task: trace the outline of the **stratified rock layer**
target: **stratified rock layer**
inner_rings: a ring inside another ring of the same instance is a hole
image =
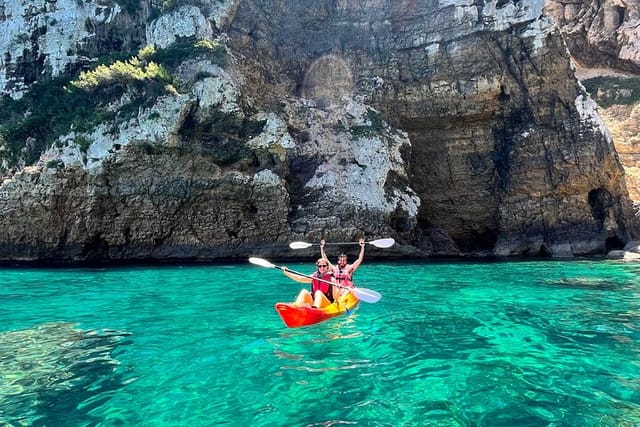
[[[638,149],[638,111],[640,107],[632,100],[638,98],[638,93],[628,88],[634,86],[630,83],[640,75],[640,2],[620,0],[602,1],[564,1],[546,0],[546,9],[558,25],[567,42],[571,54],[579,64],[577,76],[584,80],[604,77],[610,81],[617,80],[628,87],[597,88],[592,95],[601,106],[601,113],[611,132],[615,146],[625,170],[625,178],[630,197],[634,204],[640,204],[640,153]]]
[[[500,255],[549,253],[558,256],[602,252],[608,244],[618,244],[626,239],[629,213],[623,176],[611,143],[591,101],[578,86],[561,38],[541,14],[542,2],[488,2],[482,6],[474,2],[451,2],[437,7],[415,2],[375,2],[314,5],[312,14],[305,6],[277,8],[256,1],[242,3],[230,32],[235,48],[249,58],[260,58],[259,64],[251,64],[251,70],[261,70],[265,84],[275,77],[283,80],[279,85],[293,86],[301,75],[328,76],[304,80],[298,92],[321,103],[337,102],[329,96],[344,93],[344,83],[332,91],[335,70],[349,69],[340,73],[354,83],[354,90],[383,113],[383,117],[408,133],[412,144],[410,157],[411,185],[421,199],[419,222],[423,229],[445,229],[464,251],[494,251]],[[329,55],[348,67],[331,67],[319,74],[317,64]],[[297,40],[290,46],[284,40]]]

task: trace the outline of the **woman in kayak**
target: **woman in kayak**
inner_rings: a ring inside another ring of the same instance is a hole
[[[330,284],[336,282],[329,268],[329,263],[327,259],[323,258],[319,258],[316,263],[317,271],[311,275],[313,278],[302,277],[289,272],[286,267],[282,270],[284,274],[296,281],[306,283],[311,283],[311,293],[306,289],[301,290],[296,299],[295,304],[300,306],[307,305],[312,305],[316,308],[322,308],[332,303],[340,294],[340,289]]]
[[[338,284],[349,287],[353,287],[353,275],[362,262],[364,257],[365,245],[365,239],[359,239],[360,251],[359,256],[353,264],[347,264],[347,256],[345,253],[341,253],[338,257],[337,264],[334,265],[328,262],[329,268]],[[328,261],[326,254],[324,249],[326,241],[322,238],[320,245],[321,256]]]

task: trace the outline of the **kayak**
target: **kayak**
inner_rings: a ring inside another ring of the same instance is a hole
[[[276,303],[275,308],[287,327],[293,328],[316,324],[352,311],[358,307],[359,299],[350,292],[338,298],[340,299],[322,308],[315,308],[307,305],[301,306],[294,303]]]

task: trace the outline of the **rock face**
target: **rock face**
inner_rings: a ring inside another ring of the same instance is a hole
[[[625,179],[631,200],[635,206],[636,216],[640,205],[640,156],[638,152],[638,117],[640,92],[637,88],[640,71],[640,3],[633,1],[618,0],[612,1],[562,1],[546,0],[546,10],[553,18],[567,42],[571,54],[578,64],[577,75],[591,91],[594,98],[600,106],[600,112],[612,135],[615,147],[625,171]]]
[[[117,4],[113,5],[104,31],[93,34],[94,43],[117,29],[120,38],[135,45],[141,28],[146,28],[144,43],[169,48],[184,39],[215,39],[226,48],[227,62],[222,66],[202,57],[185,60],[169,69],[180,85],[137,107],[135,115],[120,115],[87,129],[71,129],[40,154],[34,165],[8,155],[3,158],[7,176],[0,189],[0,260],[61,260],[202,259],[245,257],[249,255],[292,256],[285,245],[292,240],[352,241],[361,236],[395,237],[399,244],[393,249],[367,255],[539,255],[566,256],[596,254],[624,245],[633,234],[632,214],[620,163],[593,103],[578,83],[559,33],[543,14],[543,1],[429,2],[346,1],[286,2],[247,0],[216,3],[216,7],[194,3],[157,14],[142,9],[122,13],[139,21],[121,28]],[[17,70],[28,60],[8,56],[2,90],[17,99],[30,86]],[[122,112],[136,93],[130,86],[118,98],[99,108]],[[35,44],[39,52],[60,35],[47,31]],[[18,144],[39,147],[39,141],[5,141],[0,153]],[[53,62],[57,55],[47,52],[43,63]],[[52,77],[57,73],[48,67],[41,72]],[[4,51],[16,48],[12,38]],[[62,3],[46,3],[53,10]]]
[[[558,24],[567,42],[568,47],[572,55],[583,65],[591,67],[609,67],[636,73],[640,73],[640,4],[634,0],[584,0],[580,1],[566,0],[546,0],[546,10]]]
[[[233,47],[249,58],[273,58],[268,68],[252,64],[252,69],[264,69],[262,82],[287,75],[289,87],[301,80],[305,83],[297,91],[320,102],[331,102],[323,96],[326,92],[341,94],[345,87],[329,92],[333,81],[348,79],[354,83],[353,91],[362,95],[396,126],[408,132],[412,145],[410,159],[411,183],[422,202],[418,219],[422,229],[446,229],[464,251],[489,250],[501,255],[550,253],[556,255],[602,252],[608,239],[624,241],[627,230],[624,180],[611,143],[590,99],[579,89],[560,37],[541,14],[542,2],[454,2],[434,8],[414,2],[399,2],[394,8],[385,2],[323,4],[312,15],[305,6],[278,9],[256,1],[242,3],[230,32]],[[338,57],[347,67],[328,67],[331,72],[345,68],[344,79],[335,79],[330,72],[315,72],[320,57]],[[299,78],[309,70],[326,80]],[[284,42],[291,39],[299,41],[293,46]]]
[[[144,26],[137,26],[136,22],[145,21],[149,15],[150,1],[141,0],[139,8],[133,11],[124,10],[117,2],[84,2],[73,0],[19,0],[3,2],[0,6],[0,51],[2,55],[0,62],[0,94],[18,99],[35,82],[48,76],[53,77],[69,72],[73,72],[95,61],[99,57],[120,51],[127,52],[135,49],[145,42],[144,35]]]

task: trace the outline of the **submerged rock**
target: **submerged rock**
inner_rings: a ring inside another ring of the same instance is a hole
[[[31,425],[37,420],[44,425],[53,425],[57,422],[49,407],[56,406],[56,413],[63,414],[65,408],[76,410],[77,404],[107,389],[121,386],[120,380],[113,374],[120,363],[113,355],[114,350],[119,346],[124,344],[123,339],[130,334],[126,332],[109,330],[82,330],[72,323],[45,323],[30,329],[4,332],[0,333],[0,425]]]

